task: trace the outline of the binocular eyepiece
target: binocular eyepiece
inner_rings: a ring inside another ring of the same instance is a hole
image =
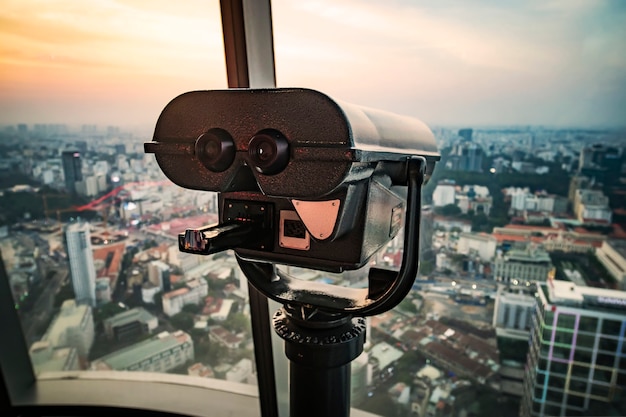
[[[394,237],[405,223],[415,216],[419,219],[419,192],[432,173],[439,156],[433,134],[427,126],[417,119],[336,101],[317,91],[306,89],[232,89],[226,90],[188,92],[174,99],[163,110],[156,125],[153,141],[145,144],[145,151],[156,155],[157,162],[167,177],[184,188],[219,192],[219,225],[187,231],[179,237],[179,245],[182,251],[207,254],[230,248],[235,250],[240,262],[283,264],[332,271],[340,271],[360,268],[384,245]],[[282,283],[292,290],[298,285],[283,278]],[[366,298],[382,291],[379,284]],[[285,288],[267,289],[274,296]],[[301,294],[314,290],[302,288]]]

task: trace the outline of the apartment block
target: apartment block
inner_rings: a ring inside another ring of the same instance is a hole
[[[520,415],[524,417],[538,416],[622,415],[626,415],[626,308],[626,292],[578,286],[568,281],[551,280],[537,285],[536,302],[527,361]]]
[[[91,367],[92,370],[107,370],[157,372],[166,372],[194,360],[194,347],[192,339],[190,335],[182,331],[178,331],[173,333],[163,332],[147,340],[135,344],[100,358],[92,362]]]

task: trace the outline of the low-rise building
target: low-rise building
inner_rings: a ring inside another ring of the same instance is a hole
[[[371,370],[374,380],[381,379],[385,379],[386,375],[390,375],[388,371],[404,354],[401,350],[396,348],[385,342],[381,342],[371,347],[369,354],[369,363],[372,369]]]
[[[80,357],[87,357],[94,340],[94,325],[91,307],[87,305],[77,305],[75,300],[66,300],[62,305],[59,314],[55,317],[41,340],[49,342],[52,348],[71,347],[75,348]]]
[[[93,361],[91,365],[91,370],[115,370],[165,372],[178,367],[194,359],[194,347],[192,339],[189,334],[182,331],[178,331],[173,333],[163,332],[147,340],[135,344],[123,349],[117,351]]]
[[[120,313],[103,321],[104,330],[108,338],[120,341],[130,339],[142,334],[150,333],[158,327],[158,319],[143,308],[137,307]]]
[[[495,279],[501,282],[512,283],[515,285],[520,282],[545,281],[553,267],[550,257],[545,250],[538,248],[529,248],[525,250],[509,250],[506,254],[500,255],[494,260],[494,275]]]
[[[76,349],[72,347],[53,348],[49,341],[38,341],[33,344],[29,350],[29,352],[34,369],[37,374],[48,372],[66,371],[79,370],[79,363]]]
[[[200,362],[197,362],[187,368],[188,375],[200,377],[205,378],[214,378],[215,376],[213,369],[209,366],[204,365]]]
[[[209,336],[211,340],[221,344],[225,346],[230,349],[237,349],[243,341],[244,339],[243,337],[233,333],[221,326],[212,326],[209,331]]]
[[[253,364],[251,360],[247,358],[243,358],[232,367],[226,373],[225,380],[241,383],[256,383],[255,377],[253,373]]]
[[[183,306],[189,304],[200,304],[208,294],[208,284],[206,280],[202,278],[193,279],[187,280],[184,287],[168,292],[163,295],[163,312],[170,317],[177,314],[182,311]]]
[[[498,243],[496,238],[488,234],[482,233],[460,233],[457,245],[457,253],[467,255],[474,253],[480,257],[482,261],[488,261],[492,260],[496,252],[497,243]]]

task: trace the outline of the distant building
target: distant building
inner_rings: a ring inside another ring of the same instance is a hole
[[[147,340],[135,344],[107,355],[96,360],[91,363],[91,370],[103,370],[165,372],[183,365],[188,362],[194,360],[194,347],[192,339],[188,334],[182,331],[178,331],[173,333],[163,332]]]
[[[551,280],[537,285],[536,307],[526,370],[520,416],[525,417],[535,416],[592,415],[626,415],[626,358],[624,349],[626,337],[626,292],[588,287],[581,287],[566,281]]]
[[[610,185],[619,182],[624,155],[623,150],[602,144],[594,144],[583,149],[580,154],[579,169],[580,174],[594,179],[603,184]]]
[[[75,186],[74,187],[76,192],[81,195],[91,197],[96,195],[100,192],[99,187],[98,178],[92,175],[90,176],[85,176],[82,180],[74,182]]]
[[[517,282],[522,283],[536,281],[545,281],[550,271],[553,267],[550,257],[545,250],[538,248],[530,248],[526,250],[519,250],[513,249],[503,255],[498,256],[494,261],[494,275],[495,279],[501,282],[517,284]]]
[[[482,213],[489,215],[493,204],[493,200],[491,196],[478,196],[471,186],[467,192],[457,193],[455,199],[455,203],[460,209],[463,214],[467,214],[471,211],[477,214]]]
[[[446,163],[446,168],[453,170],[472,172],[482,172],[482,163],[484,152],[480,146],[472,142],[463,139],[462,141],[454,145],[451,150]]]
[[[405,354],[402,351],[385,342],[381,342],[371,347],[369,353],[369,363],[372,368],[371,372],[373,376],[374,381],[377,381],[381,379],[385,379],[388,369],[394,366],[397,361]]]
[[[239,348],[240,344],[243,342],[244,338],[231,332],[223,327],[218,325],[210,328],[209,332],[209,336],[212,341],[219,343],[230,349],[235,349]]]
[[[66,190],[71,193],[76,193],[76,182],[83,181],[81,155],[79,151],[64,151],[61,156]]]
[[[174,290],[163,295],[163,312],[170,317],[177,314],[182,311],[183,306],[189,304],[200,304],[208,294],[208,282],[203,278],[196,278],[185,281],[185,287]]]
[[[578,190],[591,188],[592,182],[590,178],[584,176],[578,175],[574,175],[570,180],[568,192],[568,201],[573,205],[576,197],[576,193]]]
[[[170,281],[170,266],[162,261],[153,261],[149,263],[148,270],[148,279],[150,283],[164,291],[167,292],[171,290]]]
[[[351,363],[351,381],[350,385],[351,393],[350,397],[353,403],[357,405],[364,401],[367,397],[367,387],[371,381],[368,382],[368,353],[364,351],[355,359]]]
[[[543,193],[530,193],[527,188],[525,189],[516,189],[510,194],[511,200],[511,209],[518,212],[535,211],[545,213],[567,213],[567,199],[560,196]]]
[[[538,245],[541,244],[544,249],[549,252],[557,251],[564,252],[579,252],[584,253],[592,251],[601,246],[606,237],[602,234],[589,232],[583,229],[566,230],[564,227],[552,227],[510,224],[503,227],[494,227],[492,234],[497,240],[499,244],[510,244],[517,243],[526,245],[530,243]]]
[[[608,224],[610,224],[612,219],[612,212],[609,206],[609,199],[601,190],[578,189],[575,194],[573,210],[578,220],[584,223],[594,223],[598,222]]]
[[[131,339],[142,334],[150,333],[158,327],[158,319],[143,308],[137,307],[118,314],[103,321],[104,330],[108,338],[120,341]]]
[[[49,343],[52,348],[69,347],[74,347],[80,357],[86,358],[94,341],[95,336],[93,319],[91,307],[87,305],[77,305],[74,300],[66,300],[62,305],[59,313],[53,320],[41,340]]]
[[[471,221],[463,219],[459,219],[448,217],[434,215],[434,228],[436,229],[450,231],[457,229],[462,232],[471,232]]]
[[[496,297],[492,324],[498,335],[506,337],[524,340],[528,340],[532,323],[532,317],[535,307],[535,301],[534,297],[526,288],[534,290],[534,286],[526,287],[525,285],[517,286],[499,285]]]
[[[34,370],[37,374],[49,372],[80,370],[77,352],[75,348],[71,347],[54,348],[49,341],[39,341],[34,343],[29,349],[29,353]]]
[[[205,378],[214,378],[215,376],[213,369],[209,366],[207,366],[199,362],[197,362],[187,368],[188,375],[200,377]]]
[[[253,361],[247,358],[243,358],[227,371],[225,377],[226,380],[241,383],[246,383],[250,384],[256,382],[256,378],[253,372]]]
[[[478,255],[483,261],[491,261],[495,255],[498,242],[496,238],[488,234],[478,233],[469,233],[463,232],[459,234],[459,239],[457,245],[457,253],[467,255],[474,253]]]
[[[433,192],[433,205],[436,207],[441,207],[452,204],[455,204],[456,188],[456,184],[452,181],[439,181]]]
[[[466,141],[471,142],[472,140],[473,129],[469,128],[463,128],[465,129],[461,129],[458,131],[458,135]]]
[[[69,259],[72,283],[77,303],[85,304],[95,308],[96,302],[95,285],[96,275],[93,252],[91,242],[90,228],[89,223],[83,222],[71,224],[67,227],[65,233],[67,249],[67,254]]]
[[[97,305],[105,304],[111,301],[111,293],[110,280],[108,277],[96,278],[95,294]]]
[[[600,248],[596,249],[596,257],[604,266],[611,275],[617,281],[619,289],[626,291],[626,240],[611,240],[603,242]]]

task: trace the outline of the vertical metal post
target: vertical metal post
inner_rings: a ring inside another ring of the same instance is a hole
[[[2,402],[6,401],[11,403],[35,383],[36,379],[28,353],[28,347],[26,343],[11,291],[8,276],[0,252],[0,334],[6,338],[0,345],[0,372],[2,380],[0,384],[0,406],[3,406]]]
[[[279,336],[285,341],[285,352],[290,362],[290,417],[348,417],[350,413],[351,362],[362,353],[366,334],[365,318],[354,318],[348,315],[337,313],[326,313],[313,308],[285,306],[274,314],[274,327]]]
[[[221,0],[220,4],[221,10],[227,75],[229,88],[245,88],[276,87],[270,1],[244,0]],[[278,410],[271,334],[268,299],[250,284],[249,291],[252,327],[261,411],[263,417],[278,417]],[[246,36],[247,33],[255,36]]]

